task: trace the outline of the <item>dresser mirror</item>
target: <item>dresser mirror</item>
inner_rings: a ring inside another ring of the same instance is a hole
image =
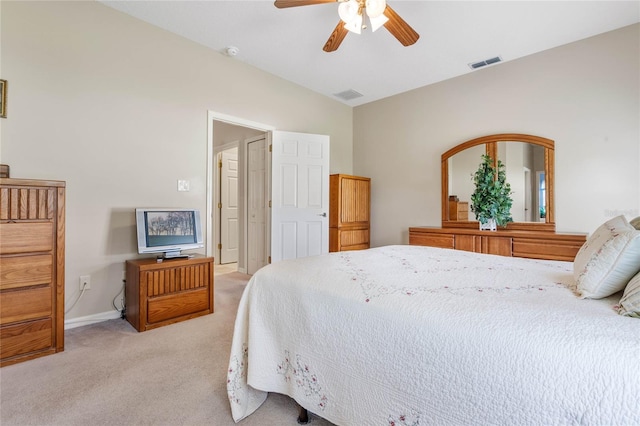
[[[497,134],[477,138],[463,143],[442,154],[442,226],[446,227],[478,229],[478,223],[470,208],[471,198],[474,188],[473,176],[481,162],[483,153],[488,155],[495,160],[499,160],[504,164],[508,182],[511,186],[513,202],[511,212],[514,222],[507,224],[507,229],[518,230],[555,231],[554,208],[554,142],[550,139],[524,134]]]

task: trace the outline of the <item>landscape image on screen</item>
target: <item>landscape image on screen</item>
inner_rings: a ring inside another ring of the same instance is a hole
[[[193,213],[188,211],[173,211],[169,212],[147,212],[146,220],[147,226],[147,245],[150,247],[164,246],[196,242],[195,235],[195,226]]]

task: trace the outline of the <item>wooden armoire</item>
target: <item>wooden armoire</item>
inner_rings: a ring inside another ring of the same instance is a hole
[[[64,346],[65,224],[65,182],[4,178],[0,178],[0,367],[62,351]]]
[[[370,247],[370,178],[340,174],[330,175],[329,241],[329,252],[365,249]]]

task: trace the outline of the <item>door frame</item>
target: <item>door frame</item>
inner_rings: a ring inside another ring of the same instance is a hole
[[[210,110],[207,110],[207,162],[206,193],[206,202],[205,227],[206,237],[205,252],[206,256],[214,256],[216,260],[219,264],[219,257],[215,257],[213,246],[218,237],[214,224],[215,217],[215,213],[213,196],[215,185],[214,181],[217,167],[213,136],[214,121],[219,121],[234,125],[255,129],[266,133],[270,136],[270,132],[276,130],[275,126],[225,114]]]

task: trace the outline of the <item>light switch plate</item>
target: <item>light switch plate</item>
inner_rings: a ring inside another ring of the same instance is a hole
[[[177,190],[181,192],[185,192],[190,190],[190,181],[188,180],[178,180],[177,183]]]

